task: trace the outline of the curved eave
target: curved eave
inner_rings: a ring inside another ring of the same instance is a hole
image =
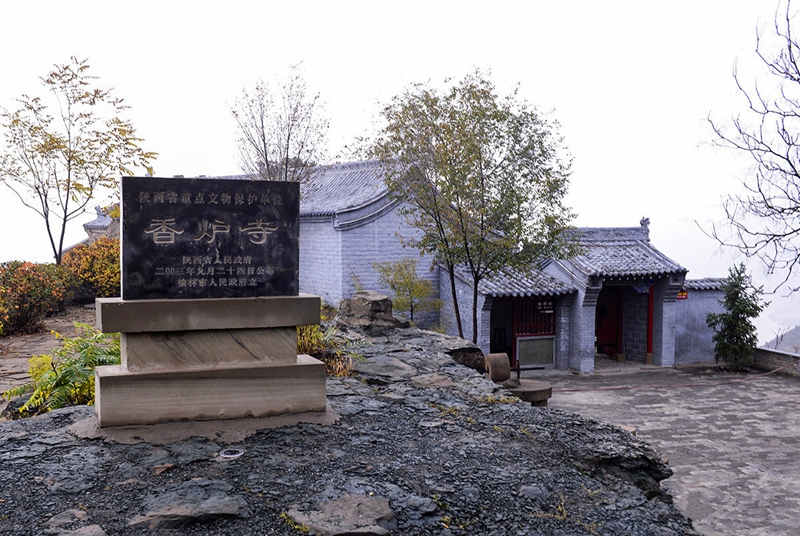
[[[385,190],[379,194],[373,197],[367,201],[357,205],[349,205],[323,210],[304,211],[302,208],[302,198],[301,201],[300,217],[309,216],[335,216],[340,217],[350,213],[361,211],[385,199],[389,194],[388,190]]]
[[[648,277],[657,277],[675,274],[688,273],[688,270],[684,269],[670,269],[672,270],[652,271],[641,271],[619,272],[610,272],[598,271],[588,274],[589,276],[596,277],[601,277],[605,279],[634,279]]]
[[[487,292],[486,295],[495,298],[519,298],[542,297],[556,297],[569,295],[575,293],[576,289],[568,289],[570,290],[534,291],[523,292],[525,291],[504,293],[498,292]]]

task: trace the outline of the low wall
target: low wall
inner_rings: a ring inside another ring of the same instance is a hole
[[[800,377],[800,369],[798,365],[798,360],[800,360],[800,354],[762,348],[756,348],[755,353],[753,367],[762,370],[770,371],[782,368],[779,373],[793,376]]]

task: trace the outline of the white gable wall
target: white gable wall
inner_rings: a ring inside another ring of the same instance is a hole
[[[431,263],[429,257],[421,257],[415,248],[403,247],[401,236],[412,236],[420,232],[407,224],[402,216],[398,215],[398,207],[394,205],[357,221],[350,220],[343,223],[332,218],[301,217],[300,232],[300,286],[301,292],[319,295],[328,304],[337,306],[341,300],[352,297],[356,291],[356,284],[365,290],[375,290],[393,297],[391,290],[379,284],[379,277],[373,266],[373,262],[391,262],[410,257],[418,261],[417,272],[420,277],[432,281],[435,294],[439,287],[439,269],[430,271]],[[429,326],[438,322],[438,314],[414,319],[418,325]]]
[[[299,244],[300,254],[299,279],[301,292],[320,296],[324,302],[333,305],[338,305],[342,295],[342,280],[340,276],[342,259],[341,233],[334,229],[331,217],[323,218],[301,218],[300,223]]]

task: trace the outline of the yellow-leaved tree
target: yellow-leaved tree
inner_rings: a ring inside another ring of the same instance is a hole
[[[18,108],[13,110],[3,108],[0,114],[0,127],[4,135],[4,150],[0,157],[0,180],[14,192],[23,204],[38,214],[44,222],[56,264],[61,262],[66,228],[69,222],[84,213],[89,203],[101,192],[118,199],[118,176],[133,174],[132,167],[140,166],[152,174],[151,164],[157,153],[144,151],[131,121],[122,116],[128,108],[121,98],[113,96],[112,91],[95,87],[96,77],[89,74],[87,61],[72,57],[69,63],[56,66],[40,81],[49,94],[44,97],[24,95],[17,99]]]

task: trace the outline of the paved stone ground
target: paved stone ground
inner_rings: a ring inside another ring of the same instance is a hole
[[[66,337],[71,337],[75,335],[75,322],[95,325],[95,308],[78,305],[68,307],[65,313],[57,314],[44,320],[44,329],[38,333],[0,337],[0,392],[24,383],[29,379],[28,372],[28,359],[32,356],[47,353],[60,346],[60,342],[51,332],[55,331]],[[4,405],[4,398],[0,403],[0,411]]]
[[[748,376],[718,372],[708,368],[660,369],[629,364],[600,367],[593,376],[554,372],[525,374],[552,382],[554,391],[549,407],[578,413],[591,419],[636,427],[638,436],[668,458],[675,474],[663,483],[673,492],[678,507],[693,520],[697,530],[708,535],[800,535],[800,380],[775,374]]]

